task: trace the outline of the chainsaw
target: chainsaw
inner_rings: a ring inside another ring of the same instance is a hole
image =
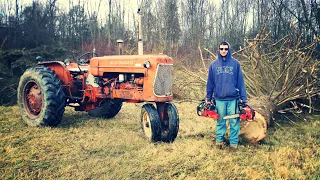
[[[215,101],[213,98],[209,104],[204,101],[206,100],[202,100],[198,106],[197,107],[197,113],[200,117],[201,116],[212,118],[216,120],[220,119],[219,118],[219,115],[216,110],[216,106]]]
[[[204,101],[203,99],[197,107],[197,114],[200,116],[208,117],[217,120],[219,119],[219,115],[216,110],[216,106],[215,101],[213,98],[209,104]],[[255,115],[255,112],[248,104],[240,102],[238,103],[239,113],[225,116],[222,118],[226,120],[229,119],[231,119],[240,117],[240,120],[245,121],[251,121],[253,120]]]
[[[253,121],[255,114],[255,112],[248,104],[241,102],[238,103],[239,113],[231,115],[224,116],[223,119],[231,119],[240,117],[240,120],[245,121]]]

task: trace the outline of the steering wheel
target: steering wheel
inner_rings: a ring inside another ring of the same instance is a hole
[[[94,52],[89,52],[85,53],[78,57],[77,62],[79,64],[87,64],[89,63],[91,58],[99,56],[98,55],[98,54]],[[85,60],[83,57],[87,56]]]

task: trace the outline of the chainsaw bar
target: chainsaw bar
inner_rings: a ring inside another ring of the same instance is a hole
[[[234,114],[232,115],[228,115],[223,117],[224,120],[237,118],[241,116],[238,114]]]

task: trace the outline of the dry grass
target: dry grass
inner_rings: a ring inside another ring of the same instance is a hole
[[[175,142],[171,144],[162,143],[154,144],[148,143],[142,136],[140,125],[140,110],[141,104],[126,104],[117,116],[111,120],[95,119],[82,112],[75,112],[71,109],[67,109],[61,124],[56,128],[41,128],[27,127],[21,122],[17,106],[7,107],[0,107],[0,179],[214,179],[218,178],[223,179],[320,179],[320,116],[316,115],[307,118],[314,120],[310,122],[297,122],[293,125],[285,125],[271,129],[264,145],[251,145],[241,139],[239,152],[231,153],[227,150],[219,150],[214,147],[215,122],[213,120],[197,116],[195,112],[196,103],[176,103],[180,116],[180,128],[178,136]]]

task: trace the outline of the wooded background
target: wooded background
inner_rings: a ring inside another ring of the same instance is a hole
[[[320,0],[222,0],[218,1],[204,0],[138,0],[137,5],[142,10],[144,53],[163,53],[173,57],[176,64],[193,69],[202,65],[200,59],[211,61],[214,56],[209,51],[215,53],[219,42],[226,39],[231,45],[234,52],[242,49],[247,45],[256,41],[265,41],[266,34],[270,42],[281,42],[285,37],[289,39],[284,46],[290,49],[298,49],[315,43],[319,36],[320,24]],[[35,57],[39,55],[49,60],[54,60],[79,56],[81,52],[91,51],[95,48],[98,55],[106,55],[117,54],[117,49],[116,39],[124,39],[124,54],[137,54],[137,40],[138,32],[137,9],[127,3],[131,0],[117,0],[99,1],[70,0],[64,5],[58,0],[32,1],[30,5],[21,0],[0,0],[0,81],[1,85],[0,92],[15,91],[17,79],[26,68],[35,62]],[[319,58],[320,44],[316,43],[312,48],[312,58]],[[1,98],[0,104],[6,104],[11,97],[7,95]],[[208,49],[199,53],[199,49]]]
[[[194,50],[198,51],[198,46],[205,47],[212,50],[222,40],[227,40],[235,50],[239,49],[246,39],[255,37],[265,25],[266,31],[271,32],[270,36],[271,40],[276,41],[286,35],[294,27],[298,36],[302,34],[303,43],[310,43],[314,40],[314,36],[318,36],[320,27],[320,5],[316,0],[223,0],[214,2],[209,0],[175,0],[153,1],[141,0],[137,6],[141,8],[143,15],[143,29],[146,52],[162,52],[172,56],[188,54]],[[131,1],[121,0],[100,1],[93,8],[92,2],[80,0],[69,0],[68,7],[60,7],[59,0],[34,1],[29,5],[23,5],[21,0],[1,0],[0,5],[0,38],[1,50],[26,48],[24,49],[36,48],[43,45],[66,46],[70,49],[88,50],[94,47],[103,54],[113,54],[112,48],[115,44],[117,39],[124,39],[129,51],[128,54],[135,53],[132,49],[136,47],[137,31],[137,13],[127,4]],[[101,8],[105,9],[102,14]]]

